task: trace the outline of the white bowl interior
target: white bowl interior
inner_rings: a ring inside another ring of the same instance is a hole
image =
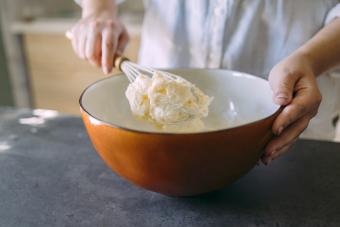
[[[212,131],[235,127],[263,119],[271,115],[277,111],[279,106],[273,103],[271,90],[267,81],[263,79],[244,73],[226,70],[212,69],[178,69],[169,71],[185,78],[198,86],[206,94],[215,98],[210,106],[209,116],[203,119],[205,126],[204,131]],[[139,119],[133,116],[130,110],[129,104],[125,96],[125,91],[128,85],[128,79],[122,74],[107,78],[97,82],[88,87],[82,96],[81,103],[86,112],[95,118],[91,120],[100,120],[113,125],[134,130],[152,132],[167,132],[156,127],[151,123],[147,121]]]

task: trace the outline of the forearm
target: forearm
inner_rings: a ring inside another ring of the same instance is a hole
[[[81,5],[83,10],[82,11],[82,16],[84,17],[89,15],[94,14],[101,11],[105,11],[113,13],[116,13],[117,9],[116,4],[114,0],[82,0],[82,4]]]
[[[307,58],[310,63],[315,75],[319,75],[328,70],[340,64],[340,18],[337,18],[322,29],[311,39],[305,44],[300,48],[298,49],[296,53],[301,54]]]

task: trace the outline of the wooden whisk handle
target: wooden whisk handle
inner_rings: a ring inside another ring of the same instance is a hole
[[[116,57],[114,64],[115,68],[120,69],[118,70],[122,71],[122,68],[121,67],[123,62],[126,61],[130,61],[127,57],[123,56],[120,56]]]

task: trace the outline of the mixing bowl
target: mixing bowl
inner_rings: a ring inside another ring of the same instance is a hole
[[[195,195],[220,189],[235,181],[254,167],[262,155],[264,147],[272,137],[271,127],[281,108],[272,102],[272,93],[266,80],[244,73],[226,70],[180,69],[168,70],[182,76],[195,84],[208,95],[214,97],[208,118],[204,118],[205,130],[197,132],[178,133],[162,131],[150,123],[136,118],[132,115],[124,93],[128,85],[128,80],[123,74],[103,79],[89,86],[81,95],[80,102],[82,117],[93,145],[100,156],[110,168],[124,178],[143,188],[168,195],[179,196]]]

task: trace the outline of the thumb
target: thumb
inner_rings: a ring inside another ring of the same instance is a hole
[[[269,78],[269,83],[273,92],[273,100],[276,104],[281,105],[287,105],[292,101],[294,89],[295,84],[297,80],[297,77],[291,75],[283,72],[276,72],[274,71],[270,73]]]
[[[73,34],[71,30],[67,30],[65,34],[66,37],[70,40],[72,40],[73,36]]]

